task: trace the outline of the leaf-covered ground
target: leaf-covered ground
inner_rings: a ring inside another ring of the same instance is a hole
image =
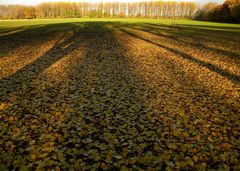
[[[81,22],[27,26],[2,30],[0,40],[0,170],[142,170],[205,170],[212,169],[233,170],[240,171],[240,47],[240,29],[235,27],[196,25],[172,25],[161,23],[148,23],[108,22]]]

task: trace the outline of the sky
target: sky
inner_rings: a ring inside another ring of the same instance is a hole
[[[0,0],[0,5],[5,4],[3,5],[10,4],[15,4],[30,5],[34,5],[44,2],[63,2],[61,1],[66,2],[83,2],[81,1],[88,2],[97,2],[101,1],[101,2],[103,1],[112,2],[110,1],[114,2],[118,1],[119,2],[130,2],[143,1],[147,1],[145,0]],[[195,0],[196,2],[201,3],[214,2],[218,2],[220,3],[224,1],[225,0]],[[183,0],[186,1],[195,1],[193,0]],[[175,0],[178,1],[182,1],[180,0]]]

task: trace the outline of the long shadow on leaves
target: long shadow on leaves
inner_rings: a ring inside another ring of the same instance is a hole
[[[236,34],[236,32],[228,30],[229,31],[219,30],[211,30],[203,29],[195,27],[184,27],[184,25],[182,24],[169,25],[163,24],[145,23],[146,24],[151,26],[155,28],[156,29],[162,29],[160,30],[166,29],[164,30],[168,29],[168,30],[176,35],[180,35],[189,36],[194,39],[209,41],[215,43],[217,43],[219,39],[222,41],[227,41],[232,43],[236,43],[237,40],[238,42],[239,36],[240,34]]]
[[[0,88],[1,92],[0,95],[5,95],[15,90],[25,82],[29,82],[30,81],[36,77],[43,71],[59,60],[66,55],[75,49],[79,46],[79,40],[75,40],[78,38],[81,38],[77,31],[73,31],[73,35],[63,41],[60,40],[55,43],[53,47],[41,56],[36,59],[36,60],[20,69],[16,72],[8,76],[4,77],[0,79]]]
[[[153,119],[153,117],[147,117],[147,110],[144,104],[144,100],[145,88],[137,73],[134,73],[134,63],[128,60],[125,54],[127,49],[120,43],[107,27],[107,23],[96,22],[94,23],[84,23],[84,27],[79,32],[87,44],[86,53],[82,60],[77,61],[73,66],[69,66],[68,80],[63,81],[59,84],[69,84],[63,90],[61,85],[53,86],[50,90],[56,89],[58,97],[54,97],[53,103],[59,103],[70,108],[69,112],[63,113],[64,119],[58,126],[47,134],[53,135],[57,132],[61,133],[66,132],[68,135],[63,143],[56,141],[54,145],[56,150],[64,153],[65,162],[69,163],[73,160],[81,158],[83,163],[90,167],[94,168],[96,161],[103,164],[108,162],[105,157],[110,152],[113,157],[110,161],[114,163],[120,162],[119,155],[124,148],[129,151],[124,158],[130,158],[134,156],[143,156],[148,155],[147,152],[152,150],[156,138],[151,135],[149,130],[155,134],[158,129],[161,129],[161,120]],[[75,39],[71,38],[55,46],[54,50],[60,53],[58,56],[52,50],[43,56],[43,57],[24,69],[18,72],[17,74],[4,79],[8,84],[16,82],[7,81],[28,74],[30,71],[36,73],[28,78],[31,81],[35,76],[68,53],[68,51],[72,51],[79,44]],[[37,115],[39,123],[38,124],[39,128],[26,134],[34,135],[33,139],[37,141],[41,135],[45,135],[46,129],[41,125],[53,125],[49,119],[40,119],[45,115]],[[16,145],[14,157],[23,155],[20,151],[21,146],[17,144],[23,144],[24,140],[17,141],[13,140]],[[131,146],[132,143],[135,146],[143,142],[148,144],[140,152]],[[35,99],[32,96],[22,97],[29,102],[36,100],[38,101],[47,97],[39,97],[42,99]],[[140,159],[136,164],[144,168],[148,167]],[[21,112],[22,120],[26,121],[27,113]],[[54,109],[53,113],[57,110],[64,111],[62,106],[58,106],[58,109]],[[108,169],[113,169],[113,164],[107,164]],[[74,43],[68,47],[63,48],[64,44]],[[75,150],[74,153],[69,153],[65,150]],[[42,102],[43,108],[49,107]],[[28,91],[31,93],[32,89],[29,87]],[[57,118],[56,123],[61,119]],[[160,146],[164,146],[164,141]],[[21,84],[25,79],[20,81]],[[28,154],[25,149],[25,154]]]
[[[28,44],[29,45],[41,42],[42,43],[43,43],[60,33],[66,32],[75,28],[75,24],[71,23],[61,23],[59,24],[49,24],[45,25],[41,24],[29,26],[24,26],[15,28],[7,29],[1,29],[0,32],[4,32],[0,35],[0,57],[2,57],[12,51],[16,51],[22,47],[23,46]]]
[[[200,25],[182,24],[175,24],[173,23],[172,25],[162,24],[156,23],[158,24],[152,23],[146,23],[148,24],[157,27],[162,28],[167,27],[165,28],[173,27],[171,28],[176,28],[183,31],[187,33],[199,32],[203,33],[204,32],[207,34],[211,34],[217,31],[219,34],[219,36],[231,34],[235,34],[239,35],[240,31],[240,27],[236,27],[220,26],[214,26]]]
[[[191,29],[191,28],[195,28],[201,30],[217,31],[219,31],[225,33],[230,33],[234,32],[238,34],[240,33],[240,27],[238,26],[239,27],[223,26],[219,26],[215,25],[215,26],[206,25],[202,25],[186,24],[182,24],[181,27],[185,27]]]
[[[216,48],[207,46],[201,43],[197,42],[188,42],[178,38],[176,37],[179,37],[179,32],[173,32],[170,30],[167,31],[173,34],[171,35],[166,35],[161,33],[160,30],[162,29],[157,29],[148,25],[143,25],[145,26],[139,25],[130,25],[126,27],[150,33],[151,34],[159,36],[162,36],[166,38],[171,39],[177,42],[181,42],[189,46],[189,45],[199,49],[202,49],[214,52],[214,53],[227,55],[229,59],[230,58],[236,60],[240,60],[240,54],[236,53],[226,50]],[[189,35],[184,35],[184,37],[189,37]],[[190,38],[192,38],[191,35]]]
[[[40,100],[47,98],[55,89],[56,93],[56,97],[51,97],[57,105],[51,108],[46,115],[45,110],[36,115],[37,121],[37,128],[33,129],[31,122],[36,109],[32,109],[33,113],[25,113],[13,105],[6,113],[10,115],[17,110],[19,114],[15,117],[22,115],[18,122],[25,126],[24,139],[18,139],[11,134],[10,124],[6,124],[9,129],[4,135],[5,139],[10,140],[14,146],[14,153],[8,153],[8,146],[2,146],[4,157],[3,163],[9,163],[8,168],[14,169],[13,161],[23,158],[28,161],[21,161],[27,165],[31,154],[26,150],[30,148],[29,140],[36,140],[35,147],[45,154],[50,145],[55,151],[46,154],[49,160],[56,160],[55,154],[57,153],[58,162],[50,164],[53,169],[57,166],[66,171],[70,167],[77,170],[81,169],[108,170],[118,170],[123,164],[129,167],[133,165],[129,161],[134,159],[134,166],[147,170],[150,167],[165,170],[167,166],[164,160],[158,158],[166,153],[172,158],[181,153],[183,153],[180,148],[172,150],[166,143],[172,142],[174,143],[178,142],[183,146],[183,137],[175,138],[170,136],[175,129],[175,124],[176,118],[160,109],[156,111],[157,105],[152,107],[144,104],[148,99],[154,98],[155,94],[141,79],[141,74],[136,72],[135,68],[137,64],[125,53],[128,49],[123,42],[119,41],[117,36],[110,31],[107,27],[107,23],[95,22],[97,23],[85,23],[83,28],[78,31],[77,35],[84,37],[85,48],[86,47],[84,56],[76,54],[80,59],[70,62],[69,68],[67,80],[60,81],[59,85],[53,85],[50,89],[50,93],[39,96]],[[47,57],[43,57],[48,61],[44,69],[60,58],[68,53],[64,51],[71,51],[83,41],[78,39],[71,38],[62,43],[58,43],[56,50],[62,52],[53,62]],[[45,161],[40,157],[33,164],[29,165],[31,170],[35,170],[38,165],[43,166],[41,169],[45,170],[49,167]],[[21,98],[30,103],[39,102],[38,98],[30,96]],[[36,66],[37,74],[42,71],[39,61],[28,70],[33,71]],[[40,104],[43,108],[47,108],[49,103],[45,101]],[[24,94],[30,94],[33,90],[28,86],[28,91]],[[70,48],[64,46],[68,43],[73,44]],[[173,77],[177,74],[170,67]],[[34,75],[28,79],[32,79],[37,75]],[[164,83],[159,80],[159,85]],[[171,94],[166,93],[166,96],[171,96]],[[53,145],[49,144],[50,138]],[[21,74],[27,74],[26,70]],[[196,91],[197,95],[202,94]],[[168,89],[173,89],[169,85]],[[166,101],[163,97],[162,102]],[[41,156],[38,152],[37,157]],[[199,96],[204,97],[205,94]],[[36,120],[32,124],[36,124]],[[185,143],[189,143],[188,139]],[[65,107],[70,109],[65,110]]]
[[[127,33],[127,34],[132,36],[136,38],[152,44],[157,46],[161,48],[163,48],[177,55],[182,58],[194,63],[195,63],[208,69],[212,71],[217,73],[222,76],[225,77],[231,81],[235,82],[236,83],[240,83],[240,77],[230,73],[229,72],[222,69],[210,63],[202,61],[198,59],[194,58],[191,56],[183,52],[177,50],[160,44],[152,41],[148,39],[142,37],[132,32],[127,31],[127,30],[120,27],[118,28],[123,32]]]

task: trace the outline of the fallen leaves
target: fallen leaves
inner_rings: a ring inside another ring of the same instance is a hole
[[[169,145],[168,143],[168,148],[173,149],[173,150],[177,149],[177,146],[175,144],[171,143]]]
[[[0,111],[2,111],[6,110],[9,106],[10,104],[5,102],[3,103],[1,103],[0,106]]]
[[[38,157],[34,154],[31,154],[30,156],[30,160],[33,162],[35,162],[37,158]]]
[[[4,94],[0,107],[0,152],[0,170],[7,168],[18,170],[46,170],[50,168],[56,170],[186,170],[205,170],[210,169],[239,170],[239,101],[228,96],[222,96],[215,93],[206,85],[209,81],[199,79],[204,78],[209,71],[201,70],[197,78],[195,71],[202,67],[191,64],[187,61],[178,59],[176,55],[151,44],[122,33],[114,32],[98,33],[88,32],[80,27],[74,26],[81,31],[69,39],[62,40],[63,44],[58,44],[37,62],[33,62],[24,72],[20,70],[19,75],[23,77],[14,91]],[[91,23],[90,26],[105,30],[104,25],[99,23]],[[170,46],[168,40],[165,44]],[[14,79],[19,80],[15,77],[8,77]],[[171,46],[176,46],[173,42]]]

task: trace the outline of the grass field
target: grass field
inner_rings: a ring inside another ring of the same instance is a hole
[[[28,20],[0,21],[0,170],[107,170],[205,170],[209,169],[230,170],[240,170],[240,25],[202,22],[181,20],[103,19],[65,19],[63,20]]]

